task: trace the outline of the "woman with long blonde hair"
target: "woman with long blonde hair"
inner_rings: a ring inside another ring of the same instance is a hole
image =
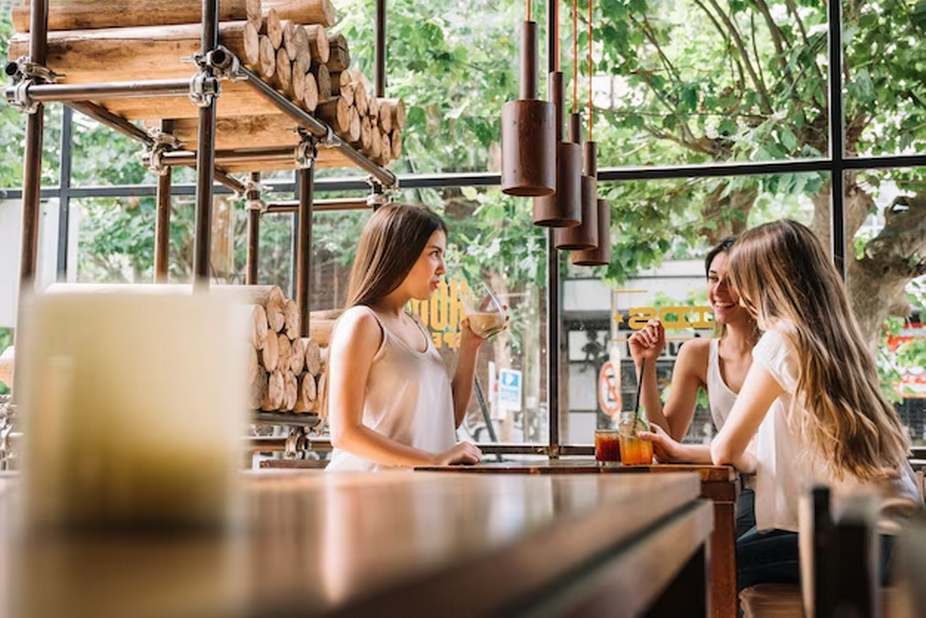
[[[363,228],[350,280],[347,307],[334,328],[329,352],[327,393],[324,397],[334,451],[327,470],[370,470],[421,465],[471,464],[479,461],[482,452],[472,443],[456,441],[456,429],[462,421],[472,393],[477,352],[485,339],[476,336],[463,319],[457,368],[452,382],[427,330],[406,308],[410,299],[428,300],[446,271],[444,261],[448,230],[440,217],[427,208],[405,204],[392,204],[380,207]]]
[[[742,304],[755,318],[763,334],[753,350],[753,362],[727,421],[710,446],[713,463],[756,468],[756,529],[737,539],[739,588],[762,582],[799,582],[797,538],[799,497],[815,482],[830,485],[835,499],[862,490],[900,499],[912,509],[921,501],[907,457],[909,445],[897,414],[881,393],[875,363],[865,344],[840,277],[816,236],[800,223],[784,219],[745,231],[730,253],[731,275]],[[666,435],[648,435],[662,452],[674,450]],[[747,448],[756,435],[755,461],[748,456]]]

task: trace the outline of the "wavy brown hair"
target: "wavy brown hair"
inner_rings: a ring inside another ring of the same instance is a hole
[[[896,412],[881,393],[875,363],[863,339],[840,276],[813,232],[801,224],[787,219],[758,226],[742,234],[729,255],[732,279],[744,304],[764,330],[774,327],[785,335],[797,351],[799,368],[794,402],[810,412],[796,417],[793,409],[789,411],[790,421],[805,437],[814,452],[822,454],[822,459],[838,480],[848,473],[861,480],[881,479],[895,476],[907,453],[909,445]]]
[[[370,218],[364,227],[360,237],[356,256],[351,273],[346,305],[347,309],[356,305],[370,305],[394,291],[406,277],[420,256],[432,234],[439,230],[447,233],[446,224],[438,215],[426,207],[407,204],[389,204],[379,208]]]

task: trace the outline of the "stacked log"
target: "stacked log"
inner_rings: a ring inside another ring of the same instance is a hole
[[[331,126],[335,133],[381,166],[400,156],[405,115],[404,104],[399,99],[376,99],[371,93],[368,80],[350,66],[349,44],[342,34],[329,34],[336,16],[331,0],[221,0],[219,4],[219,40],[248,68],[298,106]],[[186,59],[200,53],[202,0],[134,0],[130,4],[105,0],[49,0],[48,68],[63,76],[60,83],[90,83],[191,77],[197,67]],[[262,146],[283,147],[298,143],[297,124],[244,84],[225,83],[217,107],[218,118],[230,120],[217,132],[216,147],[221,150]],[[94,101],[129,120],[185,119],[198,117],[198,109],[184,96]],[[10,60],[29,55],[29,0],[25,0],[12,11],[16,32],[9,43]],[[175,136],[189,148],[196,148],[196,123],[182,122],[175,129]],[[345,159],[332,158],[328,165],[349,164]]]
[[[311,337],[300,337],[298,315],[294,301],[285,298],[278,286],[247,286],[249,302],[255,303],[251,307],[251,330],[249,337],[252,352],[249,356],[249,405],[255,410],[279,412],[308,413],[316,412],[320,380],[324,374],[327,354],[320,341],[327,345],[333,324],[339,312],[323,311],[313,312],[310,318]]]

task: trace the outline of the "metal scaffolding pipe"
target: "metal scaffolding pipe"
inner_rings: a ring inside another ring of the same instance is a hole
[[[24,146],[23,212],[20,271],[20,300],[25,298],[24,292],[33,282],[37,265],[38,235],[40,208],[42,153],[44,123],[44,104],[38,103],[35,112],[27,115]],[[30,18],[30,61],[41,66],[45,66],[47,47],[47,20],[48,0],[34,0],[31,5]]]
[[[549,425],[548,430],[548,453],[551,458],[558,458],[560,454],[560,391],[559,368],[560,332],[561,328],[559,306],[560,298],[560,265],[559,254],[555,247],[554,228],[549,228],[547,235],[547,318],[547,400]],[[555,28],[549,28],[547,37],[548,71],[553,73],[558,67],[558,33]],[[559,24],[558,0],[548,0],[547,5],[548,24]]]
[[[314,191],[314,165],[300,171],[298,180],[299,184],[298,241],[296,259],[297,267],[295,293],[299,316],[300,332],[302,337],[309,337],[310,301],[310,285],[312,238],[312,222]]]
[[[370,207],[366,198],[337,198],[339,199],[317,200],[313,200],[313,213],[318,212],[365,210]],[[266,212],[275,214],[280,213],[294,213],[298,212],[299,206],[299,200],[290,200],[286,201],[274,202],[266,204]]]
[[[158,178],[157,195],[157,209],[155,229],[155,249],[154,253],[155,271],[155,283],[168,283],[170,225],[171,213],[171,200],[172,168],[168,167]],[[160,130],[165,133],[170,133],[172,129],[172,120],[162,120],[160,124]]]
[[[276,106],[281,111],[297,122],[316,137],[325,140],[326,144],[336,148],[354,164],[370,174],[386,187],[391,188],[396,186],[397,180],[394,174],[376,164],[353,148],[339,137],[330,132],[329,127],[296,106],[288,99],[260,79],[252,72],[246,68],[242,67],[238,70],[246,77],[246,83],[250,84],[255,90]]]
[[[256,285],[258,281],[259,247],[259,234],[261,213],[258,209],[250,208],[248,212],[246,267],[246,284],[251,285]],[[251,187],[247,192],[246,198],[249,202],[260,200],[260,195],[259,184],[261,175],[258,171],[250,173]]]
[[[29,86],[28,94],[31,99],[41,102],[62,102],[130,98],[144,98],[164,96],[175,96],[189,93],[190,87],[190,79],[173,79],[129,82],[71,84],[38,84]]]
[[[386,75],[385,68],[386,44],[386,0],[376,0],[375,19],[375,43],[374,74],[374,95],[381,98],[385,96]]]
[[[198,146],[196,163],[197,185],[194,249],[193,270],[195,287],[208,290],[209,286],[211,243],[211,231],[213,200],[213,176],[215,164],[216,96],[209,96],[207,104],[200,108],[198,130]],[[201,52],[203,56],[215,49],[218,45],[218,0],[203,0]],[[200,69],[207,79],[214,79],[212,68],[204,64]]]
[[[262,163],[292,163],[295,158],[294,147],[284,148],[256,149],[215,151],[214,161],[217,166],[235,164]],[[197,152],[180,150],[162,153],[162,161],[165,165],[174,166],[196,166]]]
[[[79,102],[73,101],[67,104],[73,109],[95,120],[120,132],[129,137],[146,145],[152,145],[153,139],[144,131],[124,118],[113,113],[103,107],[88,101]]]

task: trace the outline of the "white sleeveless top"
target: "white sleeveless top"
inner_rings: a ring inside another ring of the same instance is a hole
[[[768,370],[785,392],[774,402],[760,425],[757,435],[757,471],[755,511],[758,530],[775,529],[798,531],[798,506],[800,497],[815,483],[824,483],[831,488],[836,513],[849,495],[863,491],[879,494],[886,501],[881,505],[898,507],[897,514],[902,515],[921,501],[912,469],[906,461],[900,469],[900,477],[889,483],[865,483],[849,475],[840,480],[835,479],[812,453],[799,431],[790,425],[789,412],[796,389],[799,372],[797,353],[787,339],[779,331],[771,330],[763,334],[753,351],[753,360]],[[880,524],[886,525],[885,517],[893,515],[882,508]],[[805,409],[795,408],[793,414],[809,414]]]
[[[374,311],[364,306],[357,306],[347,311],[366,311],[373,315],[382,330],[383,338],[379,348],[374,356],[366,383],[362,423],[369,428],[389,438],[406,445],[433,453],[443,452],[456,444],[451,383],[443,361],[433,344],[430,334],[416,321],[427,343],[426,351],[421,352],[412,348],[386,328]],[[388,468],[335,448],[326,471],[370,471]],[[331,417],[331,425],[336,424],[336,417]]]
[[[735,402],[737,394],[730,389],[724,381],[720,370],[719,355],[719,339],[711,339],[709,349],[709,359],[706,377],[706,384],[710,410],[713,422],[718,432],[723,426]]]

